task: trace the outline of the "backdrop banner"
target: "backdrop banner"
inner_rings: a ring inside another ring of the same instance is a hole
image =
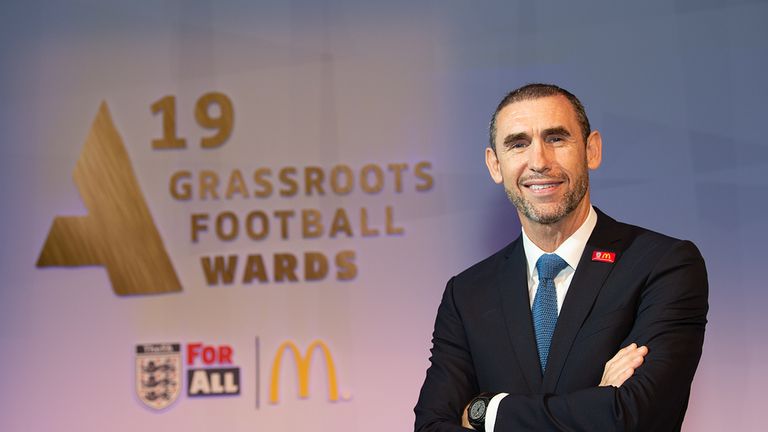
[[[768,379],[758,370],[768,359],[763,334],[765,327],[762,250],[768,238],[761,216],[766,213],[768,149],[757,125],[764,121],[768,84],[762,76],[768,63],[768,2],[649,1],[621,7],[609,1],[365,2],[343,0],[106,2],[90,0],[64,2],[6,1],[0,8],[0,276],[0,342],[4,348],[0,371],[0,431],[268,430],[411,431],[414,407],[427,368],[435,315],[447,279],[515,239],[521,230],[513,207],[488,175],[483,160],[491,112],[505,92],[528,82],[553,82],[579,95],[604,141],[604,164],[590,177],[594,204],[617,219],[695,241],[705,255],[710,275],[710,323],[684,429],[698,431],[759,430]]]

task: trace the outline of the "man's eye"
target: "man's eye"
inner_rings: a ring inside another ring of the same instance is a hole
[[[556,135],[552,135],[554,136],[549,136],[546,138],[546,142],[553,143],[564,141],[564,139],[562,136]]]
[[[528,142],[524,141],[515,141],[508,143],[508,145],[507,145],[509,149],[521,149],[525,148],[528,144]]]

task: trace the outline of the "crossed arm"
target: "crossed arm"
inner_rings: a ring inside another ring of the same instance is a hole
[[[616,355],[606,363],[599,387],[606,387],[610,386],[618,388],[628,379],[634,374],[635,370],[641,366],[645,357],[648,353],[648,348],[645,346],[638,346],[635,342],[618,351]],[[469,402],[464,410],[462,417],[462,427],[473,430],[475,429],[469,424],[467,411]]]
[[[707,278],[703,259],[693,243],[679,241],[665,246],[655,261],[653,268],[644,275],[635,299],[633,326],[620,346],[634,341],[647,348],[642,367],[627,367],[635,362],[638,348],[631,347],[604,368],[601,384],[564,393],[530,394],[511,393],[501,401],[497,412],[495,432],[548,430],[563,431],[634,431],[639,430],[678,431],[686,409],[691,384],[701,353],[707,309]],[[457,311],[450,286],[438,313],[439,328],[436,324],[432,361],[416,411],[416,430],[420,432],[435,432],[462,431],[461,417],[469,400],[479,392],[492,389],[480,389],[461,316]]]

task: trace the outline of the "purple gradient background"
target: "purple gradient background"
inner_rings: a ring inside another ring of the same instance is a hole
[[[490,183],[482,159],[489,113],[507,90],[529,81],[555,82],[579,95],[605,142],[603,166],[592,175],[593,203],[616,218],[696,242],[707,260],[710,280],[710,321],[684,431],[762,430],[768,378],[759,370],[768,362],[765,275],[768,146],[760,128],[767,115],[768,1],[687,0],[634,2],[596,1],[423,1],[180,1],[150,2],[81,0],[72,2],[9,1],[0,6],[0,271],[0,342],[3,348],[0,364],[0,430],[242,430],[280,427],[284,430],[392,431],[412,429],[412,409],[426,368],[434,315],[446,279],[517,237],[520,226],[502,191]],[[196,202],[186,206],[167,197],[167,174],[183,167],[235,168],[407,162],[431,161],[436,185],[431,192],[268,201],[264,206],[277,208],[381,206],[392,201],[407,234],[400,238],[273,242],[262,245],[265,251],[355,248],[361,269],[355,282],[211,288],[202,285],[198,260],[205,251],[251,253],[249,242],[189,244],[187,212],[252,208],[248,202]],[[186,291],[180,295],[120,299],[112,294],[103,268],[38,270],[34,266],[53,216],[85,212],[70,176],[100,100],[107,101],[133,161],[139,181]],[[315,364],[309,400],[295,399],[295,378],[285,372],[280,406],[264,404],[270,354],[261,359],[261,408],[254,409],[254,387],[245,387],[241,398],[194,400],[182,396],[173,407],[159,414],[144,409],[133,392],[133,347],[136,343],[170,341],[232,344],[246,383],[254,380],[253,338],[259,336],[263,353],[271,353],[284,338],[304,343],[318,337],[329,341],[339,368],[341,390],[352,393],[351,401],[328,404],[320,364]],[[225,91],[236,102],[236,133],[220,152],[154,153],[148,144],[160,128],[147,107],[164,94],[179,97],[179,128],[192,143],[203,133],[188,114],[197,96],[209,90]]]

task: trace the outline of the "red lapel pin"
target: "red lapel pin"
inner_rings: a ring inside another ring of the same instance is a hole
[[[610,263],[615,263],[616,253],[612,252],[603,251],[599,251],[595,250],[592,255],[592,261],[596,261]]]

